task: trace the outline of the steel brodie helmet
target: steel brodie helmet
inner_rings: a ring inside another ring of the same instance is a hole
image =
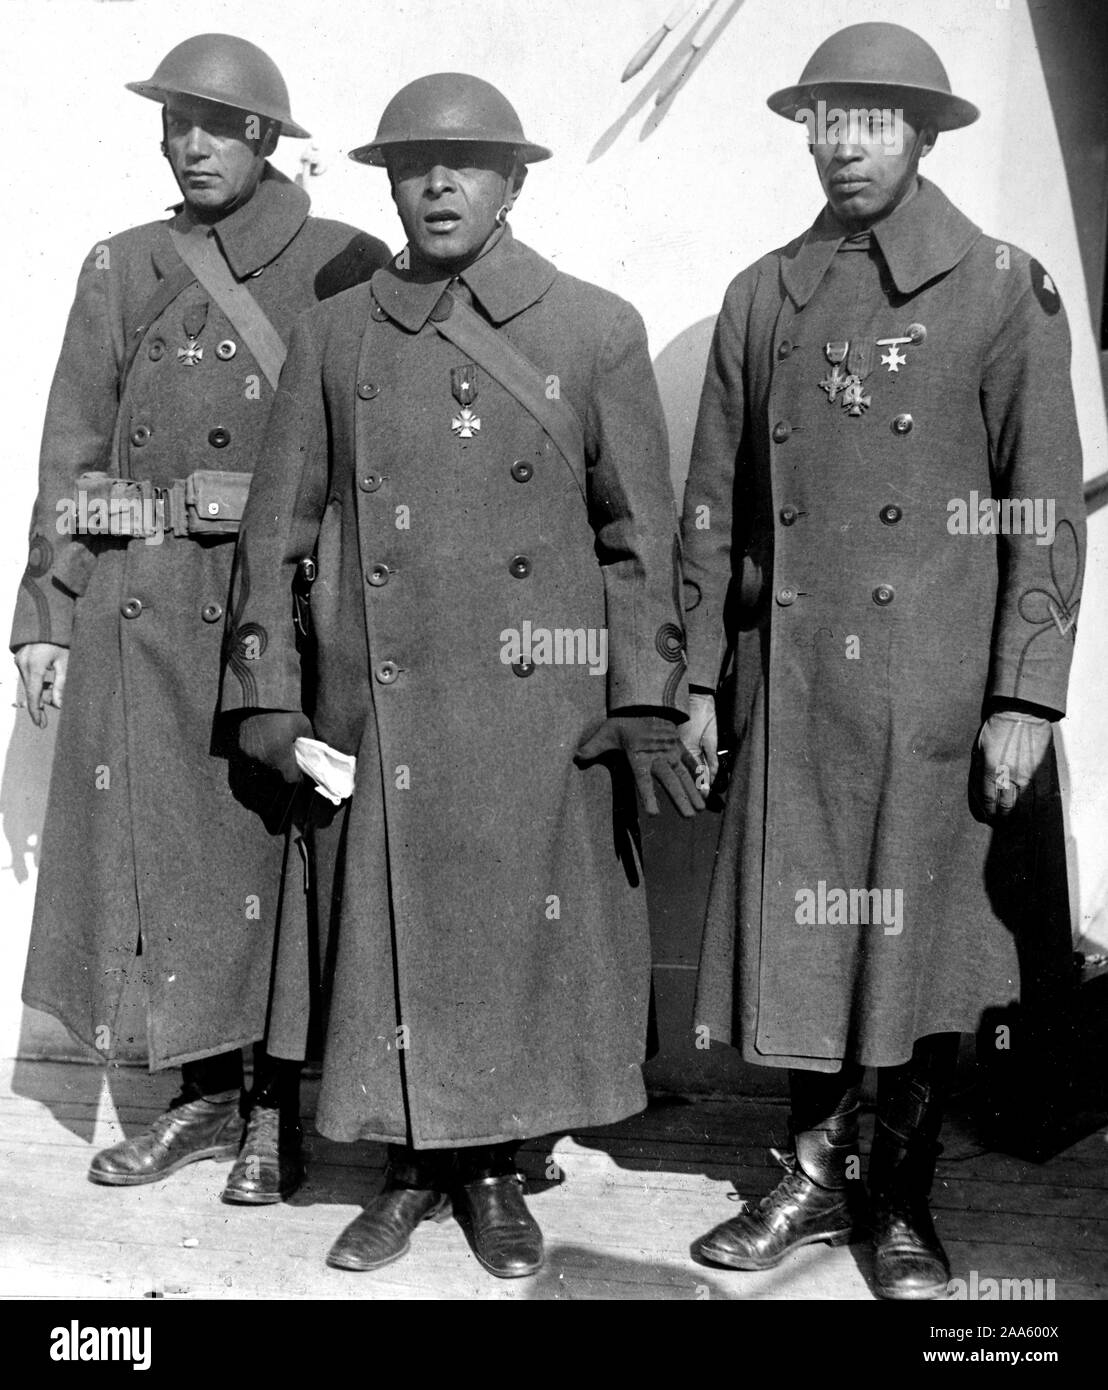
[[[816,49],[795,85],[773,93],[766,102],[772,110],[790,120],[800,111],[812,108],[818,100],[834,101],[837,89],[852,88],[867,92],[872,107],[902,107],[924,118],[940,132],[967,126],[979,117],[979,109],[968,101],[953,95],[947,73],[936,51],[915,32],[896,24],[874,22],[851,25],[833,34]]]
[[[517,113],[505,97],[489,82],[464,73],[441,73],[420,77],[400,90],[385,106],[374,141],[350,151],[349,158],[367,165],[384,166],[388,150],[409,144],[458,142],[505,146],[514,149],[525,164],[550,158],[551,150],[526,141]]]
[[[164,103],[173,96],[188,96],[231,107],[278,122],[281,135],[309,139],[309,133],[292,119],[287,86],[276,64],[257,46],[239,37],[223,34],[203,34],[184,40],[163,58],[150,80],[125,84],[128,89],[152,100]]]

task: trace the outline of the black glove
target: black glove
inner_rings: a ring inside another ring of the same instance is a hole
[[[312,726],[306,715],[298,711],[265,711],[247,716],[241,723],[238,730],[238,745],[245,756],[274,770],[288,783],[294,785],[299,783],[302,774],[296,762],[293,747],[296,737],[313,737]]]
[[[663,786],[677,810],[684,818],[692,818],[706,804],[695,784],[697,761],[683,746],[674,725],[664,717],[647,715],[616,715],[608,717],[591,737],[581,743],[576,755],[581,762],[591,762],[611,752],[622,752],[630,766],[641,804],[649,816],[660,813],[653,786],[654,777]]]

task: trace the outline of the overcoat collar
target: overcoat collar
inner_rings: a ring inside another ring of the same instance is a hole
[[[980,234],[980,229],[954,206],[936,185],[921,177],[915,194],[901,203],[890,215],[870,228],[898,291],[906,296],[959,263]],[[802,307],[811,299],[847,234],[826,205],[808,232],[781,261],[781,276],[785,289],[798,307]]]
[[[267,163],[254,194],[246,204],[211,226],[234,277],[240,280],[267,265],[281,254],[300,230],[309,213],[310,199],[305,191]],[[176,205],[173,225],[184,232],[196,225],[182,217],[183,205]]]
[[[552,264],[523,244],[515,241],[508,227],[496,244],[458,276],[493,324],[500,325],[543,298],[558,273]],[[454,277],[444,277],[429,281],[413,279],[409,272],[398,269],[394,261],[373,274],[371,282],[374,297],[388,317],[410,332],[418,332],[425,324]]]

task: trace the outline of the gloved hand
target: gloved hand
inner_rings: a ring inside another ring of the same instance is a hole
[[[275,770],[291,785],[299,784],[301,772],[295,758],[293,747],[295,739],[302,736],[313,737],[312,724],[303,713],[298,711],[264,711],[247,716],[241,723],[238,730],[239,747],[245,756]]]
[[[1007,710],[990,715],[983,725],[977,741],[971,785],[974,811],[978,819],[988,824],[1000,824],[1028,813],[1033,799],[1030,789],[1037,772],[1049,752],[1053,738],[1049,719],[1021,711]]]
[[[684,747],[697,763],[697,787],[707,793],[719,770],[717,721],[714,696],[689,692],[689,718],[680,728],[679,737]]]
[[[683,746],[674,725],[662,716],[640,715],[609,716],[594,734],[579,746],[576,756],[583,762],[590,762],[610,752],[621,752],[629,764],[642,806],[649,815],[659,815],[659,807],[654,793],[653,778],[657,778],[682,816],[689,819],[704,808],[705,803],[695,784],[696,761]]]
[[[39,642],[20,645],[15,654],[15,661],[21,677],[28,713],[33,723],[40,728],[47,727],[47,706],[51,705],[60,710],[66,680],[69,649],[52,643]]]

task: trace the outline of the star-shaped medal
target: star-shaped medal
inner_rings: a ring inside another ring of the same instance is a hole
[[[894,343],[885,354],[882,355],[881,360],[882,364],[887,365],[890,372],[894,372],[898,371],[900,366],[906,363],[907,357],[899,351],[898,346]]]
[[[470,407],[465,406],[452,419],[451,428],[457,437],[465,439],[473,437],[481,428],[481,420]]]

